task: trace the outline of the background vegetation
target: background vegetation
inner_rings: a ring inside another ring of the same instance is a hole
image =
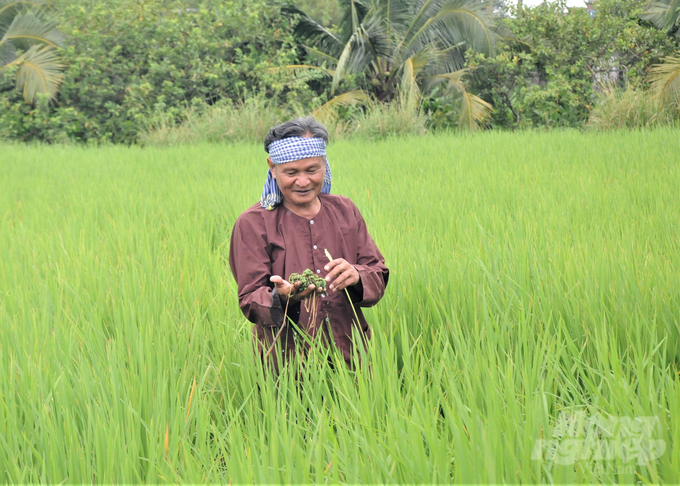
[[[13,483],[138,483],[143,482],[328,483],[678,483],[680,467],[680,290],[679,139],[674,129],[639,132],[480,133],[474,137],[428,136],[427,142],[405,138],[375,143],[336,143],[330,147],[335,192],[349,196],[357,203],[393,274],[384,299],[367,313],[374,334],[368,367],[352,373],[340,365],[332,372],[322,355],[310,357],[298,382],[295,363],[278,381],[265,378],[251,351],[251,326],[240,313],[227,263],[230,230],[237,215],[259,199],[265,168],[261,145],[202,144],[177,148],[0,146],[0,278],[0,478]],[[556,459],[532,460],[537,440],[562,438],[558,421],[561,412],[659,418],[651,437],[666,443],[660,459],[638,463],[636,454],[596,462],[591,455],[566,466]]]
[[[64,141],[69,140],[134,143],[140,133],[160,117],[180,119],[185,111],[195,105],[202,108],[219,103],[232,103],[256,95],[266,96],[272,103],[306,107],[314,96],[304,82],[292,83],[267,70],[272,65],[292,63],[298,54],[289,19],[280,14],[281,2],[265,0],[202,1],[190,2],[165,0],[100,2],[89,0],[56,0],[53,8],[66,39],[61,55],[67,67],[57,103],[40,102],[33,106],[23,103],[9,78],[0,85],[0,132],[7,138],[22,140]]]
[[[595,2],[593,16],[585,9],[572,9],[565,15],[566,6],[564,2],[544,3],[534,8],[522,7],[515,11],[516,18],[507,22],[514,34],[509,41],[502,43],[496,56],[471,55],[470,89],[494,105],[492,124],[499,127],[579,127],[587,122],[594,108],[599,104],[611,104],[616,102],[603,94],[628,88],[638,91],[649,89],[648,68],[679,48],[677,39],[657,29],[640,17],[646,6],[646,0],[600,0]]]
[[[23,141],[113,143],[167,143],[175,141],[259,139],[261,121],[248,112],[255,107],[264,111],[267,123],[312,112],[334,127],[337,136],[369,135],[381,137],[404,131],[385,122],[380,113],[389,112],[401,119],[412,117],[417,132],[445,129],[556,127],[617,127],[677,123],[680,87],[676,73],[679,44],[677,17],[672,2],[648,4],[643,0],[596,0],[592,16],[587,9],[567,9],[565,3],[555,2],[534,7],[506,8],[503,3],[456,0],[455,4],[477,16],[484,27],[475,31],[460,18],[443,15],[451,2],[438,2],[420,18],[412,1],[391,2],[402,6],[385,18],[384,2],[298,2],[296,10],[282,0],[166,0],[99,2],[91,0],[54,0],[44,11],[50,13],[63,37],[58,60],[65,66],[59,94],[51,101],[40,95],[30,104],[15,88],[19,65],[0,73],[0,138]],[[412,35],[421,19],[434,19],[421,37]],[[649,111],[649,99],[659,99],[644,118],[621,115]],[[30,47],[17,44],[17,56]],[[228,126],[218,125],[228,113]],[[486,35],[493,43],[480,42]]]

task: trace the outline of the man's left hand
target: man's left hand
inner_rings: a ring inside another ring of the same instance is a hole
[[[329,289],[335,291],[343,290],[347,287],[355,285],[360,282],[360,276],[357,270],[348,262],[342,258],[337,258],[328,263],[324,268],[328,273],[325,279],[329,284]]]

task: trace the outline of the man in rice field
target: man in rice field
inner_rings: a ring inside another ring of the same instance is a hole
[[[237,283],[240,308],[253,324],[259,353],[266,359],[275,342],[288,358],[296,352],[296,344],[305,341],[295,334],[303,331],[313,340],[320,336],[327,344],[331,338],[349,366],[352,358],[352,333],[354,329],[366,339],[370,339],[370,330],[360,308],[375,305],[383,297],[389,274],[384,259],[369,233],[359,210],[349,198],[330,194],[332,177],[326,153],[328,133],[325,127],[311,117],[292,120],[270,129],[264,143],[269,169],[260,202],[247,209],[237,220],[231,237],[230,266]],[[301,274],[308,269],[321,280],[303,286],[301,280],[291,284],[288,279],[293,273]]]

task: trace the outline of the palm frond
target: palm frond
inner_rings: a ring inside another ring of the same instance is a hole
[[[282,12],[289,14],[295,15],[299,18],[294,29],[294,36],[304,42],[311,42],[321,51],[332,57],[338,57],[344,46],[344,42],[339,38],[324,27],[315,21],[304,12],[294,5],[288,5],[282,9]]]
[[[354,74],[362,72],[370,65],[372,60],[385,54],[386,48],[383,42],[384,38],[379,23],[368,21],[357,29],[345,46],[336,67],[332,85],[331,92],[335,91],[339,85],[340,81],[348,74]]]
[[[452,72],[463,68],[465,64],[465,58],[466,44],[462,41],[447,48],[436,51],[436,56],[433,56],[433,60],[423,73],[429,75],[444,72]],[[432,44],[426,44],[424,48],[435,45],[433,42]]]
[[[0,40],[0,45],[9,42],[23,41],[29,45],[33,45],[37,43],[59,46],[63,40],[63,35],[57,30],[55,21],[43,18],[30,11],[26,11],[17,14],[12,22],[9,26]]]
[[[399,36],[398,32],[405,30],[413,19],[416,9],[415,2],[407,0],[369,0],[368,6],[369,10],[366,17],[372,16],[378,18],[382,26],[384,33],[385,41],[392,46],[398,42]]]
[[[17,73],[17,88],[23,91],[24,99],[29,103],[33,103],[36,99],[38,93],[42,93],[47,94],[50,99],[55,97],[63,78],[62,71],[63,67],[54,47],[47,45],[48,46],[34,45],[12,63],[19,66]]]
[[[417,69],[413,58],[409,58],[404,63],[400,86],[402,98],[408,107],[412,108],[416,107],[420,98],[420,90],[418,86],[416,78],[417,74]]]
[[[27,6],[37,8],[44,6],[48,2],[45,0],[0,0],[0,15],[4,11],[14,8],[18,6]]]
[[[336,66],[339,60],[337,58],[327,54],[315,48],[305,45],[304,46],[307,54],[311,59],[309,60],[314,60],[318,61],[322,63],[325,62],[329,63],[333,66]]]
[[[362,0],[340,0],[340,4],[344,9],[344,13],[338,26],[342,36],[343,41],[346,43],[359,28],[370,9],[368,3]]]
[[[656,92],[659,97],[664,100],[671,100],[676,103],[680,103],[680,58],[667,57],[663,59],[664,63],[655,65],[650,70],[651,89]]]
[[[366,16],[361,27],[361,31],[365,40],[369,45],[372,52],[375,57],[381,57],[390,58],[392,53],[392,46],[389,40],[388,35],[387,28],[383,18],[378,13]]]
[[[439,42],[448,47],[464,41],[467,48],[487,54],[492,55],[498,38],[496,22],[480,2],[468,0],[448,0],[436,14],[427,20],[423,25],[413,36],[412,42],[416,42],[421,39],[426,42]]]
[[[415,108],[418,104],[420,100],[420,89],[417,81],[420,74],[423,70],[432,60],[437,58],[439,53],[432,47],[426,47],[408,59],[403,64],[403,70],[401,74],[400,90],[402,98],[410,108]]]
[[[340,107],[367,103],[371,100],[369,96],[364,90],[355,90],[344,93],[333,98],[317,109],[312,114],[313,116],[322,122],[326,122],[336,119],[338,115],[336,110]]]
[[[361,24],[360,14],[357,3],[353,0],[349,0],[347,3],[349,8],[346,10],[350,23],[351,32],[353,33],[357,31]]]
[[[353,49],[355,49],[355,39],[358,34],[354,34],[345,45],[341,54],[338,61],[333,78],[332,83],[331,89],[331,93],[334,93],[343,77],[345,73],[345,69],[347,65]]]
[[[651,3],[645,11],[639,15],[640,17],[651,22],[658,28],[668,32],[672,31],[675,27],[680,27],[680,0],[661,0],[663,1]]]
[[[459,120],[459,124],[461,127],[465,127],[471,132],[472,132],[480,128],[483,123],[490,117],[493,111],[493,107],[487,102],[463,89],[460,90],[463,98],[463,104]]]
[[[2,37],[6,29],[10,25],[16,14],[25,9],[32,9],[39,10],[46,2],[46,0],[0,0],[0,37]]]
[[[413,20],[415,11],[415,3],[407,0],[385,0],[380,3],[384,3],[384,17],[390,26],[396,29],[404,30],[408,26],[409,22]]]
[[[16,49],[12,43],[6,43],[0,46],[0,72],[4,66],[8,65],[14,61],[17,57],[17,53]]]
[[[493,53],[495,46],[500,34],[507,34],[500,24],[485,10],[483,4],[475,0],[430,0],[425,2],[421,10],[427,5],[428,12],[410,27],[399,46],[400,50],[397,56],[400,59],[406,59],[427,46],[436,46],[441,53],[439,57],[440,66],[434,71],[439,72],[449,72],[458,70],[463,68],[465,61],[464,51],[471,48],[480,52]]]
[[[471,132],[480,128],[481,124],[490,117],[493,111],[493,107],[488,103],[480,98],[468,92],[462,80],[463,75],[468,71],[464,69],[455,72],[435,75],[430,81],[431,84],[447,81],[449,86],[457,90],[462,95],[462,101],[461,112],[459,118],[459,126],[467,128]]]
[[[414,14],[409,24],[406,28],[402,36],[402,42],[408,44],[414,33],[422,29],[423,25],[441,9],[442,4],[441,0],[425,0],[417,4],[417,10]]]

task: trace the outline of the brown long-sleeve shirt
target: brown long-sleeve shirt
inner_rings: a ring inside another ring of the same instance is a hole
[[[235,224],[231,239],[230,266],[238,286],[239,305],[245,316],[255,324],[254,332],[261,346],[268,345],[283,322],[284,309],[269,277],[276,274],[287,280],[291,273],[302,273],[307,267],[323,278],[327,273],[323,267],[329,262],[323,250],[327,249],[333,258],[343,258],[356,268],[360,276],[360,283],[347,289],[355,309],[353,310],[345,291],[327,291],[317,296],[318,304],[315,321],[311,322],[312,309],[307,310],[308,302],[290,304],[287,314],[301,328],[313,335],[320,331],[327,335],[329,325],[336,345],[341,350],[346,361],[350,362],[352,351],[351,341],[356,312],[360,330],[366,338],[370,338],[370,330],[360,308],[375,305],[384,294],[389,275],[384,259],[367,230],[366,225],[358,209],[350,199],[339,195],[320,194],[321,210],[312,220],[297,215],[281,205],[269,212],[257,203],[240,215]],[[291,352],[295,347],[293,333],[285,331],[280,344]]]

